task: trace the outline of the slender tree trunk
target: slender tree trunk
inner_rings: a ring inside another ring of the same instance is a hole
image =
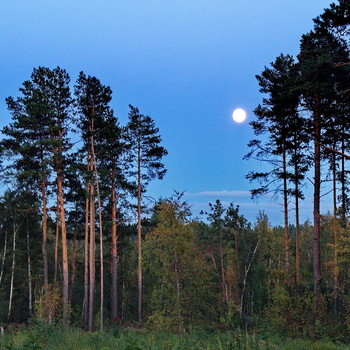
[[[139,147],[138,152],[138,174],[137,178],[138,184],[138,197],[137,201],[138,201],[137,205],[138,211],[138,225],[137,223],[138,231],[138,309],[139,323],[141,326],[142,322],[142,247],[141,224],[141,151]]]
[[[89,258],[89,314],[89,318],[88,327],[89,331],[93,331],[94,325],[94,303],[95,281],[95,212],[94,191],[94,187],[93,180],[91,180],[90,191],[90,235]]]
[[[44,287],[46,291],[48,287],[48,267],[47,246],[47,207],[46,186],[46,178],[44,169],[42,169],[41,180],[42,202],[43,219],[42,220],[42,246],[44,277]]]
[[[315,102],[316,104],[314,112],[314,179],[314,209],[313,213],[314,219],[314,234],[313,243],[314,269],[314,292],[316,299],[317,307],[317,311],[319,305],[321,293],[320,287],[321,283],[320,254],[320,196],[321,174],[321,160],[320,143],[321,133],[320,110],[320,104],[319,99],[320,98],[316,97]]]
[[[238,275],[240,271],[239,254],[238,248],[239,250],[238,239],[238,232],[237,228],[234,232],[235,246],[235,253],[236,265],[237,275],[237,279],[238,281],[239,277]]]
[[[117,267],[118,261],[117,238],[116,208],[115,185],[115,170],[113,167],[112,171],[111,182],[111,218],[112,222],[111,235],[111,277],[112,281],[111,290],[111,320],[115,320],[118,315],[117,284],[118,272]]]
[[[178,328],[179,334],[182,334],[183,330],[182,327],[181,308],[181,299],[180,294],[181,290],[180,281],[180,273],[178,264],[178,260],[176,254],[175,255],[175,264],[174,269],[175,267],[176,283],[176,302],[177,306],[178,322]]]
[[[33,316],[33,307],[32,294],[33,296],[32,289],[32,268],[30,250],[30,235],[28,223],[27,221],[27,257],[28,277],[28,305],[29,315],[32,316]]]
[[[288,211],[288,198],[287,177],[287,165],[285,145],[284,147],[283,154],[282,159],[283,157],[283,184],[284,214],[284,230],[285,252],[285,266],[287,277],[287,286],[290,287],[290,258],[289,237],[289,232]]]
[[[13,242],[12,261],[11,275],[10,290],[9,301],[8,310],[8,314],[7,316],[9,320],[11,314],[12,308],[13,293],[14,287],[14,276],[15,266],[16,246],[16,240],[17,234],[19,227],[16,228],[15,223],[13,225]]]
[[[54,255],[55,253],[54,260],[54,283],[55,285],[57,281],[58,269],[58,252],[59,240],[60,224],[59,205],[58,201],[57,200],[56,217],[56,221],[55,240],[55,250]]]
[[[338,238],[337,215],[337,201],[336,178],[336,155],[334,152],[333,157],[333,227],[334,249],[334,303],[334,313],[335,317],[337,317],[338,311],[338,290],[339,282],[338,284],[339,279],[338,258]]]
[[[74,231],[73,244],[73,250],[71,266],[71,273],[70,284],[69,303],[71,304],[73,296],[73,290],[75,282],[76,269],[77,261],[77,238],[76,240],[77,227],[75,227]],[[77,222],[76,224],[75,226],[77,226]]]
[[[103,330],[104,324],[103,325],[104,315],[104,266],[103,245],[103,236],[102,217],[102,213],[100,196],[99,187],[97,183],[98,202],[99,210],[99,219],[100,241],[100,329]]]
[[[88,327],[89,319],[89,217],[90,205],[89,201],[90,195],[90,186],[88,185],[86,190],[85,211],[85,230],[84,253],[84,289],[83,312],[83,321],[86,327]]]
[[[61,226],[62,257],[63,282],[63,323],[68,326],[69,320],[69,278],[68,255],[67,242],[66,231],[65,214],[63,192],[63,176],[61,167],[62,167],[61,163],[59,162],[57,170],[57,189],[59,206]]]
[[[300,275],[300,233],[299,212],[299,192],[298,173],[298,169],[297,162],[295,162],[294,172],[295,180],[295,211],[296,233],[295,253],[296,259],[296,266],[295,283],[295,287],[297,292],[299,291]],[[295,148],[295,152],[297,151]]]
[[[341,179],[342,207],[342,221],[344,226],[346,225],[346,221],[347,219],[346,215],[347,211],[347,205],[346,196],[347,198],[346,192],[347,188],[346,183],[346,178],[345,161],[345,157],[341,155]],[[345,152],[345,144],[344,137],[342,137],[342,146],[341,144],[342,149],[342,153],[344,156]]]
[[[94,161],[94,123],[95,113],[94,100],[92,100],[92,109],[90,119],[89,130],[90,136],[88,154],[88,170],[90,173],[90,181],[89,186],[90,190],[89,194],[90,214],[90,233],[89,256],[89,313],[88,330],[91,332],[94,328],[94,304],[95,282],[95,197],[94,172],[95,168]]]
[[[294,130],[294,178],[295,200],[295,221],[296,231],[295,254],[295,289],[297,294],[299,293],[300,273],[300,223],[299,200],[300,196],[299,193],[299,180],[298,157],[298,130]]]
[[[2,258],[1,268],[0,277],[0,286],[2,281],[4,270],[5,262],[7,251],[7,240],[8,234],[6,229],[5,233],[4,244],[4,248]]]
[[[126,288],[125,283],[125,273],[123,273],[122,276],[122,290],[121,307],[121,322],[124,318],[125,310],[125,303],[126,305],[125,298],[125,292]]]
[[[247,280],[249,272],[251,268],[253,260],[259,246],[261,239],[261,237],[259,237],[258,241],[253,251],[251,258],[247,267],[245,267],[245,271],[244,275],[242,293],[241,291],[240,309],[240,315],[242,318],[243,313],[244,297],[244,296],[246,285]]]
[[[92,150],[93,168],[96,184],[96,190],[98,203],[99,221],[99,227],[100,259],[100,329],[103,330],[103,319],[104,315],[103,311],[104,301],[104,265],[103,260],[104,262],[103,255],[103,229],[102,216],[101,199],[99,187],[99,180],[97,170],[97,166],[94,148],[94,143],[92,143],[91,148]]]
[[[219,281],[221,280],[221,279],[218,267],[216,263],[216,262],[213,250],[212,248],[209,248],[209,252],[211,259],[213,263],[214,269]],[[220,283],[220,289],[221,287],[221,281]]]
[[[227,304],[229,300],[228,295],[227,283],[226,279],[224,261],[224,257],[222,243],[222,237],[223,235],[221,231],[220,234],[219,251],[220,255],[221,273],[221,283],[222,295],[226,302]]]

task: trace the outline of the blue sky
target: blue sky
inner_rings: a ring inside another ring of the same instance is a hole
[[[155,121],[169,154],[164,161],[168,172],[164,180],[153,182],[149,188],[149,195],[157,198],[171,195],[174,190],[186,191],[185,199],[191,204],[195,215],[202,209],[207,210],[209,202],[213,202],[218,198],[225,203],[233,202],[240,205],[241,213],[253,222],[259,210],[265,210],[273,224],[281,224],[283,219],[279,202],[265,198],[256,203],[250,200],[249,190],[252,186],[245,178],[246,173],[264,165],[257,162],[241,160],[248,151],[246,145],[253,136],[249,123],[254,117],[252,112],[262,99],[255,77],[281,53],[297,54],[301,35],[312,29],[312,20],[331,4],[329,0],[180,0],[0,0],[0,127],[11,121],[4,99],[8,96],[19,96],[18,89],[24,80],[28,79],[34,67],[43,66],[52,68],[59,66],[69,71],[73,84],[81,70],[90,75],[94,75],[113,90],[112,106],[121,123],[126,124],[129,104],[138,107],[142,113],[150,115]],[[247,123],[237,124],[232,121],[231,114],[235,107],[244,107],[248,113]],[[313,216],[311,203],[304,202],[302,220]]]

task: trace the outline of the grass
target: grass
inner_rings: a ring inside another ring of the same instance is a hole
[[[212,331],[213,332],[197,331],[181,336],[171,333],[154,332],[147,330],[128,329],[99,331],[92,333],[85,332],[78,328],[66,328],[55,326],[34,325],[28,328],[23,327],[14,331],[9,330],[5,335],[0,335],[0,349],[15,350],[29,349],[42,350],[111,350],[119,349],[124,350],[154,350],[158,349],[165,350],[224,350],[228,349],[239,350],[346,350],[350,347],[342,344],[337,345],[326,341],[314,342],[307,340],[300,340],[273,338],[268,340],[262,339],[254,335],[249,335],[238,330],[233,332],[228,331],[224,332]]]

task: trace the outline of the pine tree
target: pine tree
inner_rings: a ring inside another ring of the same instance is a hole
[[[321,293],[321,267],[320,244],[320,211],[321,183],[322,179],[321,174],[322,149],[324,145],[324,132],[327,127],[335,127],[331,122],[331,117],[328,112],[330,106],[336,101],[337,89],[336,90],[337,82],[336,76],[340,73],[335,64],[346,57],[346,50],[343,43],[331,34],[316,30],[304,35],[301,42],[301,48],[299,56],[300,84],[300,91],[302,95],[303,106],[312,113],[310,124],[309,134],[313,136],[314,144],[313,156],[314,174],[313,185],[314,183],[314,245],[313,249],[314,263],[314,291],[317,302],[319,302]]]
[[[124,135],[125,129],[120,126],[117,119],[112,112],[106,115],[104,122],[105,126],[101,129],[96,138],[96,149],[99,156],[97,160],[97,165],[102,185],[102,191],[105,202],[105,211],[109,213],[110,217],[111,251],[111,278],[112,282],[111,289],[111,320],[118,318],[118,297],[117,293],[118,289],[118,262],[119,258],[118,253],[118,227],[126,220],[123,216],[125,215],[125,210],[130,206],[126,198],[129,193],[135,191],[135,186],[128,181],[129,168],[130,166],[127,151],[128,151]]]
[[[8,107],[12,113],[13,123],[8,127],[3,128],[3,132],[6,136],[2,143],[3,149],[8,152],[14,159],[12,166],[15,171],[15,175],[19,181],[24,181],[35,190],[40,186],[41,190],[43,220],[42,224],[43,242],[42,246],[44,265],[44,285],[46,290],[49,280],[48,272],[47,243],[47,195],[50,175],[54,171],[56,175],[56,188],[59,220],[61,225],[63,272],[63,320],[66,325],[69,320],[69,307],[68,292],[69,288],[68,271],[68,259],[63,191],[64,163],[64,153],[69,149],[68,128],[70,121],[70,106],[72,102],[70,95],[69,85],[70,79],[66,71],[58,67],[52,70],[48,68],[41,67],[33,70],[30,81],[25,81],[21,90],[23,96],[16,99],[9,97],[7,101]]]
[[[64,194],[64,176],[66,164],[65,153],[70,149],[71,145],[68,136],[69,127],[71,123],[72,119],[70,107],[72,103],[69,86],[70,78],[67,72],[58,67],[52,71],[47,70],[42,83],[47,85],[47,96],[50,101],[50,109],[51,117],[49,121],[50,141],[50,150],[53,155],[53,167],[56,173],[57,195],[58,212],[61,231],[62,261],[63,283],[63,323],[68,325],[69,321],[69,269],[66,222]]]
[[[162,179],[166,172],[163,164],[161,160],[167,153],[164,147],[160,146],[161,139],[158,133],[159,131],[151,117],[141,114],[138,109],[130,105],[129,120],[127,127],[127,135],[130,146],[130,151],[134,165],[134,174],[137,184],[137,214],[138,246],[138,313],[139,323],[142,324],[142,246],[141,223],[141,208],[142,196],[146,189],[147,184],[155,178]]]
[[[271,68],[265,68],[261,75],[257,76],[261,92],[268,95],[263,100],[263,105],[259,105],[255,110],[258,120],[251,123],[256,135],[268,133],[268,141],[264,144],[259,140],[253,140],[248,144],[252,149],[246,158],[255,156],[260,160],[266,160],[273,165],[273,169],[264,173],[256,172],[252,172],[246,177],[251,181],[258,180],[262,186],[258,189],[252,191],[253,196],[263,194],[269,192],[272,184],[277,182],[276,187],[272,190],[276,193],[281,192],[283,197],[284,226],[285,248],[285,268],[287,276],[287,284],[290,285],[290,257],[288,200],[292,192],[289,186],[289,182],[292,177],[292,173],[288,168],[290,151],[293,137],[293,124],[296,117],[297,119],[297,109],[300,98],[293,87],[295,70],[293,57],[289,56],[281,55],[271,64]]]
[[[40,81],[40,77],[44,75],[47,69],[40,67],[32,71],[31,80],[25,81],[20,89],[22,96],[15,99],[9,96],[6,100],[8,108],[11,112],[12,116],[12,123],[1,130],[5,137],[2,141],[2,148],[5,156],[13,161],[6,168],[6,173],[7,181],[13,182],[16,177],[22,182],[25,181],[28,188],[36,191],[40,189],[42,206],[42,245],[43,265],[44,285],[46,289],[49,282],[48,269],[47,246],[47,195],[48,179],[52,171],[52,165],[47,146],[49,138],[49,116],[48,112],[50,108],[46,95],[41,86]]]
[[[97,193],[99,212],[100,248],[100,282],[101,286],[100,297],[100,303],[101,329],[103,326],[104,280],[103,242],[102,209],[99,175],[97,165],[99,161],[97,154],[102,157],[102,153],[107,154],[109,152],[101,146],[106,147],[107,141],[101,136],[107,132],[108,128],[117,132],[114,118],[109,103],[112,97],[112,92],[110,87],[105,86],[95,77],[87,76],[81,71],[75,87],[76,103],[79,116],[80,128],[84,145],[83,151],[86,155],[86,162],[87,170],[86,177],[87,185],[86,205],[85,252],[85,274],[84,309],[84,321],[87,325],[90,332],[94,327],[94,315],[95,271],[95,207],[96,207],[95,198]],[[118,134],[114,135],[118,139]],[[89,283],[86,282],[89,277]]]

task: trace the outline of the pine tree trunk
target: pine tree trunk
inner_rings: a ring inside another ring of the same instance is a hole
[[[94,326],[94,303],[95,281],[95,214],[94,191],[94,185],[95,184],[91,183],[90,188],[90,234],[89,257],[89,315],[88,330],[93,332]]]
[[[321,174],[321,161],[320,142],[321,134],[320,111],[320,104],[319,99],[320,98],[316,97],[315,102],[316,104],[314,112],[314,179],[314,209],[313,213],[314,219],[314,227],[313,250],[314,264],[313,268],[314,272],[314,292],[316,300],[317,306],[317,311],[319,305],[321,293],[320,286],[321,286],[320,253],[320,196]]]
[[[295,253],[295,289],[297,294],[299,293],[300,273],[300,227],[299,198],[299,177],[298,160],[297,162],[298,156],[298,146],[297,148],[298,140],[298,130],[294,130],[294,172],[295,206],[295,222],[296,230]]]
[[[75,282],[76,269],[77,261],[77,241],[76,236],[77,228],[76,226],[74,230],[73,245],[73,252],[71,266],[71,272],[70,284],[69,303],[71,304],[73,296],[73,290]]]
[[[282,159],[283,163],[283,195],[284,203],[283,207],[284,215],[284,230],[285,252],[285,266],[287,277],[287,286],[290,287],[290,259],[289,238],[289,232],[288,211],[288,198],[287,177],[287,167],[286,162],[287,164],[285,145],[284,147]]]
[[[89,197],[90,205],[90,236],[89,259],[89,316],[88,329],[90,332],[94,330],[94,304],[95,282],[95,192],[93,176],[94,170],[94,158],[93,154],[94,144],[94,116],[95,112],[94,107],[94,102],[92,99],[92,109],[89,129],[90,135],[89,154],[88,165],[88,169],[90,172],[90,199]]]
[[[62,259],[63,281],[63,324],[68,325],[69,321],[69,280],[68,253],[66,232],[65,215],[64,203],[63,192],[63,176],[60,161],[57,168],[57,190],[59,206],[60,217],[61,225],[61,232],[62,254]]]
[[[43,219],[42,220],[42,247],[44,276],[44,287],[46,291],[48,287],[48,267],[47,246],[47,207],[46,186],[46,179],[44,171],[44,169],[42,169],[41,180],[42,202]]]
[[[84,253],[84,288],[83,311],[83,321],[86,327],[88,327],[89,319],[89,211],[90,205],[89,201],[90,193],[90,186],[88,185],[86,190],[85,211],[85,230]]]
[[[33,297],[32,288],[32,268],[30,250],[30,236],[28,222],[27,223],[27,258],[28,278],[28,305],[29,315],[32,316],[33,316],[33,306],[32,295]]]
[[[138,180],[137,178],[138,184],[138,196],[137,201],[138,201],[137,205],[138,209],[138,226],[137,224],[138,230],[138,311],[139,323],[141,326],[142,322],[142,250],[141,221],[141,154],[140,149],[139,147],[138,154]]]
[[[112,281],[111,290],[111,320],[116,319],[118,315],[117,284],[118,272],[117,267],[118,261],[117,238],[116,208],[115,187],[115,171],[114,167],[112,171],[111,186],[111,218],[112,222],[111,235],[111,277]]]
[[[103,330],[103,321],[104,315],[103,311],[104,301],[104,269],[103,246],[103,229],[102,216],[101,199],[99,187],[99,180],[97,170],[97,166],[94,148],[94,144],[92,144],[93,171],[95,176],[96,185],[97,201],[98,199],[99,227],[100,259],[100,329]]]
[[[296,266],[295,283],[295,287],[298,294],[299,289],[300,275],[300,233],[299,212],[299,190],[298,175],[298,171],[297,162],[295,162],[294,174],[295,178],[295,211],[296,233],[296,241],[295,246]],[[296,148],[295,151],[296,153]]]
[[[336,155],[334,152],[333,157],[333,227],[334,249],[334,303],[334,313],[335,317],[337,317],[338,311],[338,283],[339,279],[338,268],[338,239],[337,216],[337,202],[336,179]]]
[[[346,178],[345,159],[343,155],[341,158],[341,181],[342,201],[342,221],[344,226],[346,225],[347,217],[346,215],[347,211],[347,205],[346,200],[347,196],[346,193],[347,189]],[[342,137],[342,154],[344,155],[345,153],[345,144],[344,137]]]
[[[57,281],[58,269],[58,255],[59,237],[60,225],[59,204],[57,200],[56,217],[56,222],[55,239],[54,266],[54,283],[55,285]]]

